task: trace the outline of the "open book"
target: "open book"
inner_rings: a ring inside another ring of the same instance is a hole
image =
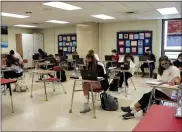
[[[159,85],[164,83],[162,82],[161,82],[155,79],[151,79],[153,80],[148,80],[147,79],[146,84]]]

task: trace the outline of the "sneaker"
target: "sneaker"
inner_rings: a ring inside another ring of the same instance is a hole
[[[131,112],[132,111],[129,106],[127,107],[121,107],[121,110],[124,112]]]
[[[134,114],[133,114],[129,112],[124,115],[123,116],[124,119],[130,119],[134,118]]]
[[[119,86],[118,90],[118,94],[122,93],[123,92],[123,88],[120,88]]]
[[[126,91],[127,89],[127,94],[130,95],[131,93],[131,89],[127,87]]]
[[[86,104],[85,102],[83,110],[80,111],[80,113],[86,113],[92,110],[90,108],[87,102]]]

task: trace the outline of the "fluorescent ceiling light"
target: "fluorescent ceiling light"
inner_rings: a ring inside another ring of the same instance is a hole
[[[13,26],[22,27],[37,27],[32,25],[27,25],[17,24],[19,25],[15,25]]]
[[[178,14],[178,12],[176,8],[175,7],[171,7],[169,8],[165,8],[155,9],[158,11],[163,15],[177,14]]]
[[[21,15],[9,13],[2,12],[1,15],[4,16],[8,17],[21,18],[26,18],[30,16]]]
[[[107,15],[101,14],[97,14],[99,15],[90,15],[93,17],[105,20],[110,19],[115,19],[115,18]]]
[[[65,24],[70,22],[56,20],[50,20],[45,22],[48,22],[52,23]]]
[[[87,27],[91,25],[81,24],[77,24],[77,26],[83,27]]]
[[[82,9],[82,8],[72,5],[66,3],[60,2],[46,2],[48,3],[43,3],[44,5],[53,7],[58,8],[65,10],[75,10]]]

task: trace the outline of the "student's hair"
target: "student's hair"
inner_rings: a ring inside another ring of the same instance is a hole
[[[133,58],[132,54],[128,53],[124,56],[124,61],[127,61],[127,59],[129,56],[134,64],[134,56]]]
[[[181,52],[178,56],[179,57],[177,58],[182,57],[182,53]]]
[[[12,55],[14,55],[14,53],[15,55],[14,50],[10,50],[9,54]]]
[[[10,67],[12,66],[12,64],[19,66],[20,64],[19,65],[19,60],[14,57],[11,55],[7,55],[7,59],[6,57],[7,61],[7,66]]]
[[[151,49],[149,48],[147,49],[145,50],[147,51],[151,51]]]
[[[88,54],[94,54],[94,50],[92,49],[91,48],[88,52]]]
[[[38,52],[43,52],[43,50],[42,49],[38,49]]]
[[[161,75],[162,75],[165,69],[165,67],[164,69],[161,65],[161,61],[165,61],[164,60],[169,62],[169,65],[173,65],[172,64],[168,57],[166,56],[161,56],[159,59],[159,63],[158,74]]]
[[[92,65],[88,65],[88,64],[87,62],[87,66],[86,66],[88,70],[95,70],[96,68],[97,61],[96,60],[94,55],[92,54],[87,54],[86,57],[86,59],[91,59]]]
[[[51,53],[48,57],[54,58],[54,57]]]
[[[114,53],[117,53],[116,49],[114,49],[110,52]]]

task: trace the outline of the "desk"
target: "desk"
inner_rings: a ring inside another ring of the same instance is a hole
[[[159,85],[150,85],[150,87],[152,87],[151,95],[149,101],[148,108],[147,108],[148,110],[151,105],[152,101],[152,97],[155,97],[153,98],[157,100],[157,98],[155,96],[155,90],[156,88],[163,89],[167,89],[173,91],[171,90],[176,90],[177,92],[177,102],[179,107],[179,94],[180,88],[178,88],[178,85],[173,86],[165,85],[167,84],[163,84]]]
[[[12,113],[14,113],[13,105],[12,94],[11,87],[11,83],[16,83],[17,80],[9,79],[1,78],[1,85],[5,85],[10,84],[9,90],[11,101]]]
[[[139,61],[139,66],[137,72],[137,78],[138,76],[138,71],[140,67],[143,63],[147,63],[148,64],[149,74],[149,78],[150,76],[150,63],[153,63],[155,61],[151,61],[147,60],[149,61]]]
[[[91,94],[92,98],[93,110],[93,118],[96,118],[95,108],[94,99],[93,90],[92,83],[99,82],[103,80],[103,78],[98,78],[98,81],[84,80],[83,81],[80,77],[80,79],[75,79],[74,82],[72,94],[71,103],[71,107],[69,111],[69,113],[72,113],[73,100],[74,96],[74,92],[82,91],[84,90],[75,90],[76,84],[77,81],[81,81],[83,85],[84,82],[86,82],[90,83]]]
[[[178,118],[175,117],[176,110],[177,109],[173,107],[169,107],[157,105],[152,105],[150,109],[149,109],[145,115],[136,126],[133,130],[133,132],[137,132],[146,131],[144,132],[151,131],[157,131],[157,132],[161,131],[165,132],[166,131],[172,132],[178,131],[182,131],[182,119]]]
[[[32,79],[31,92],[31,97],[30,95],[31,99],[33,97],[32,93],[33,91],[33,85],[34,75],[37,74],[41,75],[46,75],[54,73],[55,75],[55,71],[51,70],[34,70],[32,71],[33,75],[32,73]],[[46,85],[44,76],[43,77],[44,87],[45,91],[45,95],[46,99],[44,100],[48,101],[47,96]]]
[[[56,64],[44,62],[39,62],[38,65],[38,67],[43,66],[45,66],[46,70],[48,66],[54,65]]]
[[[111,67],[113,67],[113,63],[117,62],[115,61],[105,61],[107,60],[103,61],[103,63],[105,66],[106,68],[106,63],[110,62],[111,63]]]
[[[4,72],[11,71],[12,71],[11,67],[6,67],[2,69],[1,68],[2,77],[4,77]]]

